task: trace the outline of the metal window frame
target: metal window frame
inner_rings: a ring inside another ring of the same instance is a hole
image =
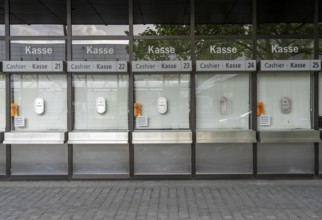
[[[10,0],[4,0],[5,15],[5,35],[0,37],[5,43],[5,60],[10,60],[10,41],[15,40],[65,40],[66,61],[72,61],[72,40],[129,40],[129,59],[130,63],[134,59],[133,44],[135,40],[190,40],[191,57],[192,67],[190,83],[190,128],[192,132],[191,157],[191,175],[172,175],[148,176],[144,175],[134,176],[134,146],[132,143],[132,133],[134,130],[133,104],[134,100],[134,74],[130,65],[128,65],[129,82],[128,101],[129,111],[128,115],[129,141],[129,167],[130,175],[129,179],[198,179],[265,178],[282,178],[286,177],[291,178],[313,177],[317,178],[321,177],[319,166],[319,143],[314,143],[314,175],[295,175],[291,174],[279,175],[257,175],[257,143],[253,143],[253,175],[196,175],[196,84],[195,78],[196,72],[196,57],[194,45],[198,39],[247,39],[252,40],[252,59],[257,60],[257,40],[277,38],[282,39],[312,39],[314,42],[314,59],[319,59],[319,45],[322,34],[319,33],[319,0],[314,0],[314,32],[313,36],[309,35],[257,35],[257,4],[260,0],[252,0],[252,25],[253,31],[251,35],[244,36],[232,35],[195,35],[196,15],[195,7],[197,0],[190,0],[190,35],[166,36],[142,36],[134,35],[134,9],[133,0],[128,0],[129,26],[129,36],[120,35],[98,36],[72,36],[72,0],[66,0],[67,35],[63,36],[10,36]],[[11,145],[6,145],[6,179],[66,179],[73,180],[73,145],[68,144],[68,176],[11,176]],[[311,88],[312,124],[313,129],[318,130],[319,112],[319,72],[313,72],[311,75],[312,84]],[[257,131],[257,117],[256,113],[257,93],[257,71],[250,73],[250,106],[253,113],[250,122],[250,128]],[[68,72],[67,79],[67,100],[68,118],[67,122],[68,132],[73,130],[74,117],[72,104],[74,99],[74,92],[72,86],[72,74]],[[6,73],[5,81],[6,87],[6,132],[11,131],[11,118],[10,114],[11,92],[11,74]]]

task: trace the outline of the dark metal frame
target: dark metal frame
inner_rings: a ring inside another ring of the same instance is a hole
[[[67,22],[66,27],[68,31],[66,36],[10,36],[10,0],[5,0],[5,36],[0,37],[0,40],[5,40],[5,60],[10,60],[10,40],[64,40],[66,43],[66,61],[72,61],[72,40],[129,40],[129,60],[133,61],[133,46],[134,40],[190,40],[190,44],[192,65],[190,91],[190,128],[192,132],[193,143],[191,145],[191,175],[135,175],[134,170],[134,145],[132,144],[132,133],[134,129],[133,105],[134,99],[134,73],[132,72],[131,65],[128,65],[129,83],[129,97],[128,102],[129,112],[128,116],[129,120],[129,179],[211,179],[274,178],[317,178],[321,177],[319,166],[319,149],[320,151],[319,143],[314,143],[315,158],[314,163],[315,170],[314,174],[300,175],[289,174],[263,175],[258,175],[257,168],[257,143],[253,143],[253,173],[242,175],[196,175],[196,93],[195,95],[196,84],[195,78],[196,72],[196,55],[194,51],[195,42],[200,39],[247,39],[252,40],[253,46],[252,50],[253,54],[253,59],[257,60],[257,39],[267,39],[276,38],[276,36],[264,35],[257,35],[257,4],[259,0],[252,0],[252,22],[253,30],[252,35],[247,36],[227,35],[206,36],[200,35],[195,35],[195,8],[196,0],[190,0],[190,35],[182,36],[140,36],[134,35],[133,0],[128,0],[129,26],[129,36],[72,36],[72,0],[66,0],[67,15],[66,13]],[[11,176],[11,145],[6,145],[6,178],[14,180],[41,179],[83,179],[78,177],[73,178],[73,145],[68,144],[68,176],[45,176],[41,175],[31,176]],[[305,38],[314,40],[314,59],[319,59],[319,39],[322,35],[319,32],[319,0],[314,0],[314,36],[304,35],[298,35],[294,36],[288,35],[277,36],[280,40],[289,38],[296,39],[301,39]],[[312,102],[313,111],[312,118],[312,125],[315,130],[319,130],[319,72],[314,72],[311,77],[312,81]],[[256,111],[257,89],[257,71],[250,73],[250,107],[253,113],[250,122],[250,128],[257,131],[257,118]],[[67,73],[67,83],[68,119],[67,126],[69,131],[73,131],[74,116],[72,103],[73,99],[72,77],[72,73]],[[11,75],[7,73],[6,76],[6,131],[11,131],[10,102],[11,104]],[[119,179],[118,177],[111,175],[111,178]]]

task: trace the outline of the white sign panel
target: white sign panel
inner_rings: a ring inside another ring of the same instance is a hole
[[[261,71],[320,71],[321,69],[321,61],[319,60],[262,60],[261,63]]]
[[[99,62],[85,61],[69,61],[67,64],[67,71],[70,72],[127,72],[127,62],[125,61],[103,61]]]
[[[63,72],[64,70],[63,65],[63,61],[3,61],[3,72]]]
[[[196,61],[196,70],[199,71],[256,71],[256,61],[254,60],[248,60],[244,61],[236,60],[224,60],[220,61],[206,60]]]
[[[133,72],[187,72],[192,70],[191,61],[133,61],[132,64],[132,68]]]

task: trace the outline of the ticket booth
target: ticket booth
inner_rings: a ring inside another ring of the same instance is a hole
[[[68,173],[68,163],[66,139],[67,121],[67,78],[64,72],[64,63],[61,61],[3,61],[3,72],[10,74],[11,80],[11,110],[10,114],[12,121],[11,131],[5,133],[4,138],[4,143],[11,145],[11,176],[17,176],[23,175],[36,176],[52,175],[61,176],[66,176]]]
[[[223,60],[219,61],[207,60],[199,60],[196,64],[196,130],[196,175],[218,175],[233,174],[237,175],[252,174],[253,170],[253,162],[252,143],[256,142],[256,132],[250,129],[250,117],[252,113],[250,107],[250,92],[249,88],[250,76],[250,72],[256,71],[256,61],[252,60],[241,61],[233,60]]]
[[[0,76],[0,100],[1,98],[0,105],[0,176],[5,176],[6,174],[6,150],[5,145],[1,144],[3,143],[3,135],[5,130],[6,124],[6,94],[5,87],[6,89],[5,83],[6,85],[5,78],[5,74],[1,73]]]
[[[191,152],[192,134],[190,130],[189,116],[190,108],[190,83],[191,61],[132,61],[132,69],[134,73],[134,106],[135,128],[133,133],[134,155],[134,175],[191,175]]]
[[[312,111],[311,94],[312,89],[311,80],[311,72],[321,70],[321,65],[319,60],[261,60],[261,69],[258,75],[258,88],[257,105],[262,107],[262,111],[258,113],[258,126],[260,142],[258,145],[258,174],[314,174],[314,143],[320,142],[320,135],[318,131],[312,129]]]
[[[69,133],[69,144],[73,144],[73,178],[124,178],[129,177],[129,147],[128,138],[129,134],[128,129],[128,93],[129,79],[126,61],[72,61],[68,63],[68,72],[73,72],[74,122],[74,130]]]

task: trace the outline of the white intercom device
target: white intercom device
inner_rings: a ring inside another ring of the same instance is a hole
[[[219,110],[221,114],[227,114],[228,112],[228,98],[224,96],[223,96],[219,98]]]
[[[291,99],[287,97],[283,97],[280,101],[281,112],[284,114],[287,114],[291,112]]]
[[[167,103],[167,99],[164,97],[159,97],[157,101],[157,105],[158,111],[160,114],[165,114],[167,112],[168,108]]]
[[[34,110],[36,114],[40,115],[44,113],[45,109],[45,102],[43,98],[39,97],[37,98],[35,98],[34,103]]]
[[[104,114],[106,111],[106,99],[103,97],[98,97],[96,100],[96,107],[97,113],[102,114]]]

